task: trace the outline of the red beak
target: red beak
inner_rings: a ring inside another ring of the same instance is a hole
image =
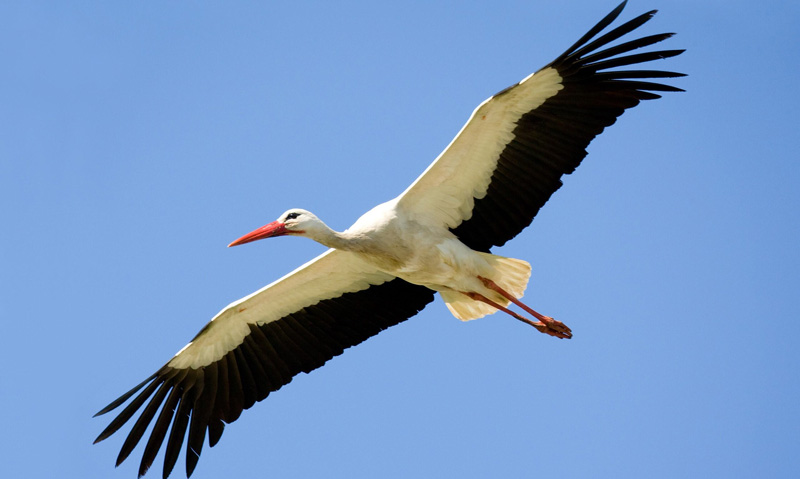
[[[285,235],[289,232],[285,229],[285,224],[278,221],[274,221],[255,230],[237,239],[229,244],[228,247],[230,247],[247,243],[266,238]]]

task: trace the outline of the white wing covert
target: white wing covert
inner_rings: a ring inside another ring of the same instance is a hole
[[[270,285],[228,306],[201,330],[196,337],[165,365],[139,385],[104,408],[97,415],[104,414],[120,406],[138,393],[98,437],[95,442],[102,441],[118,430],[139,411],[139,416],[129,432],[117,459],[117,466],[128,457],[155,418],[140,464],[140,477],[149,469],[166,437],[166,448],[163,477],[170,475],[186,437],[186,469],[188,478],[196,465],[207,433],[211,447],[219,441],[225,424],[235,421],[243,411],[289,382],[297,374],[314,370],[343,351],[416,314],[433,299],[433,291],[384,274],[349,252],[330,250]]]
[[[674,35],[669,33],[646,36],[602,49],[650,20],[656,12],[652,11],[635,18],[596,38],[623,11],[624,2],[607,16],[558,58],[534,74],[488,99],[478,107],[453,141],[429,167],[398,199],[398,207],[420,222],[449,228],[461,241],[475,250],[488,251],[491,247],[502,245],[529,225],[539,210],[562,184],[561,177],[574,171],[586,155],[588,144],[627,109],[634,107],[641,101],[660,97],[656,92],[683,91],[677,87],[641,80],[685,76],[675,72],[652,70],[621,70],[616,68],[677,56],[684,50],[662,50],[627,55],[633,51],[662,41]]]

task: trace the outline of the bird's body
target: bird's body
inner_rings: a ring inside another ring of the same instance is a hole
[[[466,245],[447,228],[418,222],[402,208],[402,202],[396,199],[377,206],[365,213],[349,228],[341,233],[335,232],[310,212],[297,209],[286,211],[281,218],[294,213],[310,219],[307,223],[298,227],[303,233],[288,232],[287,234],[305,236],[333,249],[348,253],[346,261],[364,261],[379,271],[440,293],[446,298],[452,298],[452,302],[467,302],[472,303],[476,301],[460,294],[466,292],[477,293],[505,306],[510,301],[485,285],[479,278],[490,278],[506,290],[516,292],[516,298],[521,297],[530,273],[530,267],[527,262],[476,251]],[[463,314],[453,311],[458,318],[464,320],[475,319],[496,310],[481,303],[465,309],[472,312]]]
[[[538,313],[520,301],[531,273],[526,261],[493,255],[489,248],[502,245],[525,228],[561,184],[561,177],[574,171],[585,156],[588,143],[623,112],[644,100],[659,98],[655,92],[681,91],[675,87],[643,80],[682,76],[671,71],[618,69],[678,55],[683,50],[663,50],[625,55],[669,38],[672,34],[653,35],[602,48],[647,22],[655,12],[649,12],[601,35],[623,10],[624,2],[549,65],[481,103],[455,138],[415,182],[399,196],[368,211],[344,232],[335,232],[307,210],[288,209],[278,219],[234,241],[231,246],[274,236],[304,236],[331,248],[327,252],[258,291],[227,306],[156,373],[97,413],[102,415],[132,399],[95,441],[109,437],[139,412],[117,458],[117,465],[127,458],[152,423],[138,473],[146,473],[166,439],[163,477],[171,473],[185,439],[187,477],[194,470],[206,436],[211,447],[219,441],[225,425],[237,419],[242,412],[292,380],[295,375],[316,369],[346,349],[416,314],[439,293],[455,317],[468,321],[501,310],[547,334],[564,339],[573,335],[564,324]],[[508,309],[512,306],[521,308],[530,318]]]

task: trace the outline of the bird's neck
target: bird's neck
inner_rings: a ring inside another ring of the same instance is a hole
[[[362,247],[358,238],[345,232],[338,232],[330,228],[326,225],[320,223],[319,227],[305,231],[303,235],[327,247],[341,250],[352,251],[360,250]]]

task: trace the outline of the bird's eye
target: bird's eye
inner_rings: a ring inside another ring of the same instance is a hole
[[[299,215],[299,213],[295,212],[291,212],[293,213],[289,213],[286,217],[286,220],[296,219]]]

